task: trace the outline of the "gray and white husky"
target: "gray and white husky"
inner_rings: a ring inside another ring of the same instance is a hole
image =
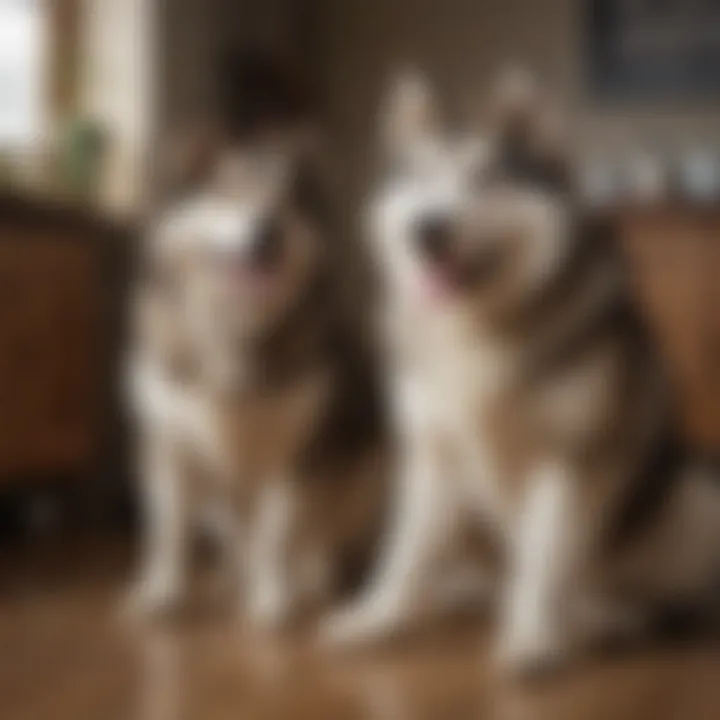
[[[631,302],[618,253],[600,226],[584,217],[574,197],[571,169],[552,108],[535,84],[517,73],[501,81],[490,104],[492,123],[483,136],[457,137],[443,130],[432,94],[423,80],[411,75],[397,82],[384,123],[390,170],[374,190],[369,209],[370,235],[384,281],[383,316],[394,420],[401,445],[396,515],[373,581],[357,601],[328,620],[322,632],[330,642],[368,641],[420,620],[428,609],[427,600],[449,578],[463,517],[490,532],[501,555],[499,661],[507,670],[523,672],[569,656],[587,643],[645,625],[657,609],[678,603],[695,605],[707,599],[720,564],[720,490],[710,471],[684,449],[677,436],[665,368]]]
[[[346,571],[370,551],[381,518],[384,493],[381,421],[372,369],[342,304],[337,288],[335,240],[323,205],[320,164],[303,131],[245,144],[216,143],[185,197],[170,204],[160,215],[148,244],[145,271],[136,295],[136,331],[129,354],[130,400],[137,423],[140,448],[139,484],[144,521],[142,571],[132,604],[150,612],[181,602],[189,586],[188,558],[192,526],[208,506],[224,540],[227,573],[240,579],[238,600],[252,623],[275,626],[291,619],[300,611],[332,600]]]

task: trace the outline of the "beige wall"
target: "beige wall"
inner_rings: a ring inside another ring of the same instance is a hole
[[[621,154],[637,143],[650,143],[668,150],[720,140],[720,106],[714,109],[663,106],[611,107],[593,106],[584,93],[582,81],[580,11],[583,0],[309,0],[314,16],[309,35],[302,29],[294,41],[307,48],[299,61],[309,63],[320,87],[333,138],[335,172],[348,218],[366,181],[373,155],[371,142],[377,104],[391,74],[403,63],[414,62],[425,68],[441,90],[445,99],[464,119],[472,119],[482,101],[484,89],[497,68],[508,62],[525,63],[553,83],[579,118],[577,125],[583,147]],[[212,100],[214,64],[221,49],[229,43],[242,44],[259,37],[292,37],[296,31],[290,10],[305,0],[161,0],[164,9],[161,30],[165,38],[161,87],[162,130],[197,108],[206,106]]]
[[[78,0],[84,9],[85,69],[82,85],[82,107],[105,124],[110,132],[111,143],[106,186],[102,194],[109,206],[119,209],[127,207],[136,210],[149,196],[144,180],[153,177],[155,152],[163,148],[163,138],[179,124],[200,113],[212,111],[218,80],[218,64],[229,47],[238,47],[260,40],[270,44],[283,42],[282,35],[289,32],[288,23],[292,16],[288,9],[293,0]]]
[[[212,107],[216,93],[218,63],[229,48],[240,48],[258,44],[274,48],[287,46],[298,42],[295,36],[297,15],[294,9],[299,0],[158,0],[161,4],[162,19],[160,23],[162,65],[161,70],[162,114],[160,125],[163,129],[170,127],[181,119]]]
[[[83,73],[81,78],[79,104],[83,111],[100,122],[108,133],[109,141],[100,198],[105,208],[123,213],[140,211],[147,194],[147,156],[151,141],[155,111],[155,38],[156,0],[82,0]]]
[[[713,109],[673,107],[592,107],[582,88],[580,11],[582,0],[317,0],[320,6],[316,41],[327,110],[341,151],[337,164],[348,189],[348,203],[353,203],[362,186],[369,161],[368,142],[378,98],[392,71],[404,62],[418,62],[436,82],[448,102],[465,118],[471,118],[482,99],[484,86],[498,67],[511,61],[529,65],[555,85],[580,119],[578,126],[582,146],[621,153],[638,142],[650,142],[669,149],[716,140],[720,143],[720,106]]]

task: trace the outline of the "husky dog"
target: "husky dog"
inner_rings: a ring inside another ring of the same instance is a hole
[[[376,391],[369,362],[334,289],[336,256],[323,202],[318,167],[308,143],[289,136],[210,152],[203,181],[195,177],[193,188],[160,216],[149,245],[145,276],[137,293],[137,331],[130,362],[131,395],[140,434],[142,504],[145,514],[143,569],[134,601],[144,610],[161,609],[180,600],[186,587],[189,529],[201,510],[212,506],[215,527],[222,530],[233,565],[242,581],[243,607],[252,622],[274,627],[303,609],[329,599],[346,569],[368,551],[382,513],[381,430]]]
[[[360,599],[331,618],[321,632],[331,642],[357,642],[379,637],[421,618],[428,589],[444,582],[462,513],[492,533],[502,558],[499,655],[503,668],[523,672],[565,657],[587,643],[644,623],[652,609],[676,603],[699,603],[710,588],[720,559],[720,487],[713,486],[711,473],[685,451],[676,434],[666,371],[631,303],[619,255],[601,225],[584,216],[574,198],[570,164],[563,154],[560,129],[550,106],[536,86],[518,76],[504,79],[494,96],[492,127],[481,137],[454,137],[442,130],[428,86],[415,76],[398,82],[385,122],[390,144],[390,171],[369,203],[372,241],[385,282],[384,313],[394,412],[402,455],[396,518],[373,581]]]

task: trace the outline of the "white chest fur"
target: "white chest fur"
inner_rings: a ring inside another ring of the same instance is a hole
[[[131,388],[133,403],[142,420],[172,434],[202,457],[205,462],[222,476],[232,478],[284,471],[283,465],[291,462],[299,444],[309,431],[324,406],[329,383],[327,375],[323,373],[308,376],[279,392],[268,394],[257,393],[249,398],[240,398],[235,402],[219,402],[198,388],[181,385],[166,376],[161,369],[148,363],[139,363],[132,369]]]
[[[499,393],[503,391],[509,380],[512,367],[502,349],[466,332],[455,323],[423,323],[409,341],[411,345],[395,382],[394,399],[399,424],[411,432],[427,432],[440,438],[453,456],[453,467],[457,476],[452,478],[453,484],[480,513],[497,517],[502,513],[502,498],[498,487],[496,464],[491,447],[483,433],[483,419]]]

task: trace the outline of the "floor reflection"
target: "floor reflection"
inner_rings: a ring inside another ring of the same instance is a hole
[[[106,548],[82,548],[75,554],[49,551],[38,559],[18,556],[10,563],[0,558],[0,575],[13,591],[0,594],[0,716],[4,720],[371,720],[639,720],[717,720],[720,703],[720,647],[711,641],[642,648],[613,659],[599,659],[535,686],[517,687],[498,682],[490,659],[490,644],[482,622],[442,629],[393,648],[351,654],[323,652],[301,635],[278,640],[246,633],[235,620],[212,611],[201,617],[147,624],[128,623],[119,619],[118,602],[130,573],[125,553],[114,559]]]
[[[406,720],[433,718],[487,717],[489,694],[479,646],[468,635],[436,643],[428,641],[398,649],[373,652],[343,653],[320,650],[305,638],[282,640],[252,636],[235,629],[198,631],[174,627],[169,629],[149,628],[137,633],[139,667],[138,719],[143,720],[177,720],[181,718],[206,717],[201,713],[223,713],[225,708],[233,708],[234,717],[333,719]]]

